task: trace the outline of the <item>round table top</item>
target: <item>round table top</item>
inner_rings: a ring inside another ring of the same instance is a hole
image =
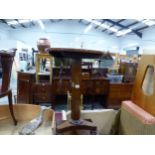
[[[67,48],[51,48],[49,49],[48,50],[49,54],[55,57],[62,58],[71,58],[75,59],[90,58],[97,58],[101,57],[104,53],[102,51],[92,50],[83,49]]]

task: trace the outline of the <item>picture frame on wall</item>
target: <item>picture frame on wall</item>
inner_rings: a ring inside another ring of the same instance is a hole
[[[134,82],[136,76],[138,64],[136,63],[124,63],[124,76],[123,81],[126,82]]]

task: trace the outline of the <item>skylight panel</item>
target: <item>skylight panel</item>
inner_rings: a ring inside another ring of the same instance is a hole
[[[127,30],[118,31],[116,34],[116,36],[121,36],[129,33],[133,30],[129,29],[125,29]]]

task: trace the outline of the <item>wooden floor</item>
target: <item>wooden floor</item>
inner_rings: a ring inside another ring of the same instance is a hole
[[[15,104],[14,106],[14,110],[15,116],[18,122],[17,126],[14,125],[12,120],[11,117],[9,110],[8,105],[0,105],[0,135],[18,135],[20,130],[28,123],[32,120],[37,117],[40,111],[40,106],[36,105],[26,104]],[[35,134],[38,135],[49,135],[53,134],[52,130],[54,126],[54,111],[51,109],[47,109],[44,114],[43,122],[39,128],[35,130]]]
[[[0,135],[19,135],[19,131],[29,122],[27,121],[19,121],[17,126],[14,126],[12,120],[8,119],[1,121],[0,122]],[[35,130],[34,135],[51,135],[53,134],[51,126],[51,121],[47,121],[49,122],[43,122],[43,123],[39,128]]]

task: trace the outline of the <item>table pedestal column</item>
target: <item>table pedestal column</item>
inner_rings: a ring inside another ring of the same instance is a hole
[[[56,130],[56,134],[62,134],[66,132],[72,134],[76,134],[76,131],[79,130],[89,130],[90,132],[90,134],[96,134],[97,130],[97,127],[90,121],[80,119],[80,113],[81,95],[81,59],[77,59],[73,59],[73,60],[71,68],[71,82],[72,80],[71,87],[71,120],[63,121],[58,125],[57,123]]]
[[[71,118],[73,123],[76,122],[74,123],[78,123],[78,122],[80,119],[80,112],[81,96],[81,59],[75,59],[77,60],[73,60],[71,68]]]

